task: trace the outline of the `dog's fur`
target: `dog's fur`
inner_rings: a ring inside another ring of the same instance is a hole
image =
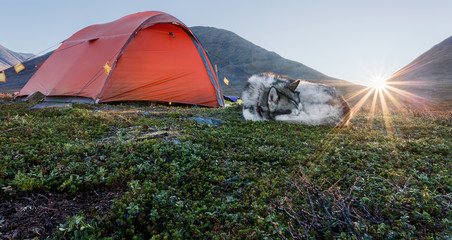
[[[248,80],[248,83],[241,97],[243,101],[243,115],[246,120],[261,121],[270,120],[281,121],[311,125],[347,125],[351,117],[351,112],[350,107],[346,101],[337,92],[334,88],[325,85],[299,80],[294,80],[287,77],[271,73],[262,73],[251,76]]]

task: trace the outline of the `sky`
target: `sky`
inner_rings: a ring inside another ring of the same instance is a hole
[[[26,53],[41,54],[47,49],[58,44],[79,30],[90,25],[109,22],[133,13],[147,11],[161,11],[171,14],[189,26],[209,26],[231,31],[259,46],[276,53],[285,58],[299,62],[329,76],[365,85],[376,75],[388,77],[426,51],[452,35],[452,0],[315,0],[310,1],[304,0],[230,0],[226,1],[200,0],[127,0],[82,0],[72,1],[50,0],[29,0],[13,1],[1,0],[0,44],[13,51]]]

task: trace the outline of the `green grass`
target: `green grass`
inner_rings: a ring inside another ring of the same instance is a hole
[[[84,193],[115,192],[118,196],[107,209],[98,212],[96,205],[80,207],[80,211],[67,217],[52,228],[49,238],[110,239],[275,239],[280,238],[299,239],[446,239],[452,237],[451,196],[452,185],[451,174],[451,113],[440,112],[429,115],[414,112],[393,115],[394,133],[386,130],[383,116],[377,115],[370,126],[366,114],[359,114],[353,119],[350,127],[339,129],[322,126],[308,126],[275,122],[257,122],[243,121],[239,107],[216,109],[131,105],[91,105],[73,104],[73,108],[59,109],[29,110],[29,104],[2,100],[0,104],[0,205],[40,195],[52,200],[54,196],[80,196]],[[216,127],[198,124],[187,119],[194,116],[206,116],[225,120],[226,124]],[[13,232],[10,216],[19,217],[10,213],[0,215],[0,235],[9,236]],[[15,237],[22,238],[40,237],[32,231],[23,231]]]

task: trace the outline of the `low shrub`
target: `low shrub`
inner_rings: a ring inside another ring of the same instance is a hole
[[[189,238],[228,239],[246,238],[257,239],[291,238],[388,239],[447,238],[451,236],[451,161],[452,144],[450,140],[451,114],[443,112],[427,116],[413,112],[393,114],[394,131],[386,129],[385,116],[378,113],[370,124],[366,114],[357,114],[348,128],[297,125],[279,122],[252,122],[243,120],[239,107],[216,109],[158,106],[94,105],[75,104],[70,109],[30,111],[27,103],[0,102],[0,204],[14,202],[28,196],[43,196],[51,201],[58,193],[73,194],[102,191],[121,192],[105,211],[89,207],[54,226],[53,238],[106,239],[185,239]],[[219,118],[226,121],[220,127],[196,123],[187,119],[194,116]],[[13,219],[1,219],[4,238],[13,237],[29,238],[38,237],[39,233],[20,236],[8,227]],[[12,216],[13,208],[4,207],[1,216]]]

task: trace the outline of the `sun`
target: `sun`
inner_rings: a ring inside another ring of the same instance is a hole
[[[371,87],[376,89],[378,90],[382,90],[386,88],[387,86],[386,78],[381,76],[376,76],[371,79]]]

